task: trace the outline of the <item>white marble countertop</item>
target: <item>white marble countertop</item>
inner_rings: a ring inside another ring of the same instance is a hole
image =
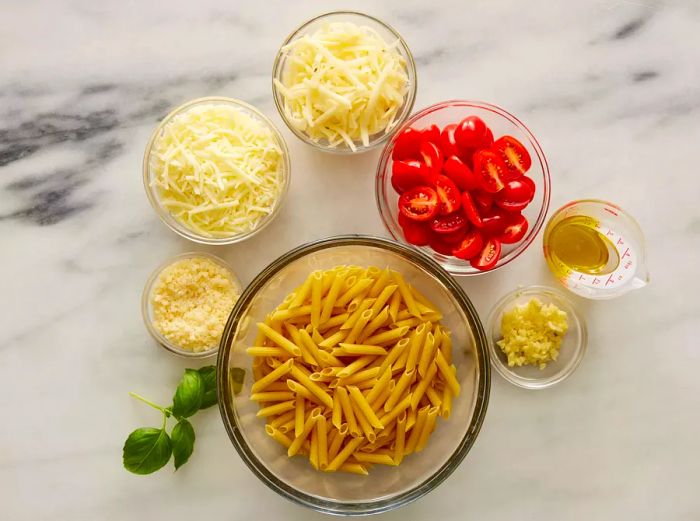
[[[196,416],[197,445],[190,463],[181,469],[138,478],[121,468],[121,444],[130,430],[159,421],[151,410],[126,395],[131,390],[167,402],[186,363],[153,346],[142,324],[138,301],[146,277],[158,263],[177,252],[202,249],[179,238],[160,222],[144,197],[140,163],[147,136],[170,107],[203,95],[230,95],[254,104],[281,125],[270,95],[270,70],[277,47],[292,28],[322,10],[351,6],[389,21],[405,36],[418,61],[419,87],[416,109],[450,97],[491,100],[520,116],[539,138],[552,169],[553,207],[589,195],[616,201],[639,219],[648,239],[651,286],[612,302],[581,302],[590,328],[589,352],[575,376],[549,391],[531,392],[515,388],[494,373],[490,405],[482,433],[461,467],[430,495],[381,519],[578,520],[700,520],[700,380],[698,370],[700,223],[698,153],[700,126],[700,4],[696,1],[608,0],[554,1],[388,2],[197,2],[178,0],[166,2],[5,2],[0,19],[0,332],[0,412],[0,491],[2,520],[249,519],[319,519],[323,516],[290,504],[265,487],[244,465],[228,440],[215,408]],[[275,257],[303,242],[341,233],[385,234],[374,205],[373,177],[378,151],[351,158],[325,155],[305,146],[283,127],[292,155],[294,181],[282,215],[262,234],[244,243],[214,250],[233,264],[244,284]],[[484,317],[500,295],[520,284],[556,284],[545,267],[538,241],[516,263],[495,273],[459,281]]]

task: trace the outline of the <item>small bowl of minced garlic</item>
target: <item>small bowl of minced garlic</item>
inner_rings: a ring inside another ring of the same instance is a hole
[[[208,253],[193,252],[179,255],[160,265],[147,280],[142,297],[142,314],[147,330],[158,344],[172,353],[191,358],[203,358],[216,355],[225,324],[242,290],[238,279],[229,265],[221,259]]]
[[[489,341],[492,367],[504,378],[515,385],[529,389],[542,389],[550,387],[562,381],[572,374],[579,365],[585,353],[587,345],[587,331],[585,321],[568,298],[557,290],[543,286],[530,286],[517,289],[501,298],[492,310],[487,321],[486,330]]]

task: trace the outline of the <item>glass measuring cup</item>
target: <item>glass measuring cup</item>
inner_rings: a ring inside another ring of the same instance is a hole
[[[644,236],[637,222],[619,206],[602,200],[587,199],[573,201],[560,208],[550,219],[545,229],[543,242],[545,258],[549,268],[562,285],[574,293],[590,299],[608,299],[620,296],[632,290],[641,288],[649,282],[649,276],[645,261]]]

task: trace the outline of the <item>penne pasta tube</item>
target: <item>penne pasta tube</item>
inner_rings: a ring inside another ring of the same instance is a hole
[[[348,305],[348,310],[352,313],[348,319],[345,323],[341,325],[340,329],[343,330],[348,329],[352,329],[363,313],[368,310],[374,301],[374,299],[365,299],[361,302],[360,302],[355,310],[350,310],[350,307]]]
[[[332,283],[324,300],[320,315],[320,323],[322,324],[328,321],[331,316],[333,308],[337,300],[348,272],[338,271],[335,275]]]
[[[255,393],[250,396],[250,400],[261,402],[266,402],[285,401],[294,399],[294,393],[289,391],[270,391],[266,392]]]
[[[411,370],[415,368],[423,346],[428,329],[428,323],[421,323],[414,331],[409,349],[408,357],[406,363],[406,370]]]
[[[415,424],[407,441],[405,447],[404,451],[404,455],[406,455],[414,452],[420,436],[428,414],[429,406],[425,406],[418,411]]]
[[[328,464],[327,419],[321,415],[316,423],[317,437],[318,441],[317,445],[318,461],[318,466],[320,470],[325,470]]]
[[[374,443],[376,440],[376,434],[374,431],[374,429],[360,409],[356,401],[350,398],[350,404],[352,408],[353,412],[362,432],[369,443]]]
[[[341,429],[342,419],[342,407],[339,396],[337,390],[333,395],[332,418],[331,422],[337,429]]]
[[[319,385],[314,382],[302,371],[297,366],[292,366],[291,369],[292,376],[300,383],[306,387],[310,392],[320,399],[322,403],[328,407],[332,407],[332,399]]]
[[[384,454],[370,453],[358,451],[353,454],[353,456],[358,462],[363,463],[371,463],[395,466],[396,464],[393,458],[388,454]]]
[[[295,411],[289,411],[273,419],[272,418],[268,418],[270,426],[274,428],[278,428],[286,423],[290,420],[294,420],[295,416]]]
[[[321,342],[319,343],[319,347],[328,348],[333,348],[348,337],[348,331],[340,330],[327,337]]]
[[[294,430],[295,426],[295,420],[291,420],[281,425],[278,430],[282,433],[286,434]]]
[[[341,406],[348,428],[349,434],[353,437],[358,437],[360,433],[353,409],[348,395],[346,389],[342,387],[338,387],[335,392],[338,394]]]
[[[442,398],[442,402],[440,406],[440,414],[443,419],[448,419],[451,414],[452,394],[453,395],[452,391],[450,387],[446,386],[443,392]]]
[[[383,413],[383,406],[384,404],[395,388],[396,382],[395,380],[391,379],[388,384],[380,394],[371,402],[371,406],[374,411],[378,412]]]
[[[380,374],[384,374],[384,372],[394,364],[394,363],[408,347],[410,343],[410,339],[406,338],[401,338],[394,346],[383,361],[380,367]]]
[[[341,433],[340,430],[337,430],[335,435],[329,445],[328,452],[328,461],[331,461],[338,453],[348,433]]]
[[[348,356],[371,355],[386,355],[387,353],[386,349],[380,346],[356,344],[340,343],[340,347],[333,350],[332,353],[336,356]]]
[[[448,364],[452,364],[452,347],[451,334],[449,330],[442,328],[442,339],[440,345],[440,350],[445,360]]]
[[[368,296],[371,297],[376,298],[388,284],[390,280],[390,276],[389,269],[387,268],[382,270],[378,277],[375,279],[374,283],[368,292]]]
[[[255,382],[251,387],[251,393],[253,394],[263,390],[264,389],[273,382],[277,381],[283,376],[290,372],[294,364],[293,359],[289,359],[288,361],[276,368],[266,375]]]
[[[409,328],[404,326],[404,327],[397,328],[377,333],[364,340],[364,344],[379,345],[384,345],[400,339],[405,336],[408,332]]]
[[[361,414],[369,423],[373,428],[380,429],[384,429],[384,425],[378,418],[363,394],[356,386],[349,386],[348,389],[350,396],[356,405]],[[367,436],[368,441],[372,442],[369,436]]]
[[[372,335],[375,331],[384,326],[387,321],[389,317],[388,310],[388,306],[386,306],[378,312],[365,327],[358,337],[358,341],[361,342],[366,338]]]
[[[373,310],[375,317],[379,312],[386,304],[392,295],[397,289],[397,285],[390,285],[385,287],[377,297],[375,301],[372,305],[370,309]]]
[[[304,427],[305,421],[305,401],[303,397],[297,394],[295,401],[294,431],[295,437],[301,436]]]
[[[293,309],[299,307],[309,298],[310,294],[312,279],[309,275],[302,284],[294,293],[294,299],[288,304],[288,309]]]
[[[266,324],[262,323],[258,323],[258,327],[265,335],[268,338],[280,347],[288,351],[293,356],[301,356],[301,351],[299,347],[295,345],[289,340]]]
[[[404,456],[406,425],[406,412],[404,411],[398,416],[396,424],[396,433],[394,445],[394,464],[399,465],[402,461]]]
[[[287,436],[281,432],[277,429],[268,424],[265,426],[265,430],[268,435],[276,441],[281,444],[286,448],[290,447],[293,441]]]
[[[276,347],[257,346],[253,346],[246,349],[247,354],[251,356],[264,357],[289,357],[290,353],[284,349]]]
[[[328,471],[333,471],[338,470],[341,465],[348,459],[350,455],[354,453],[357,448],[365,441],[363,437],[358,437],[350,440],[340,452],[335,456],[326,469]]]
[[[281,322],[295,318],[302,317],[310,315],[311,311],[311,304],[305,305],[294,308],[290,308],[276,311],[271,314],[271,319],[274,321]]]
[[[410,291],[416,302],[423,306],[427,308],[432,312],[438,312],[438,307],[432,302],[428,299],[419,291],[415,287],[408,283],[409,292]]]
[[[319,364],[314,358],[311,354],[309,350],[302,344],[301,335],[298,329],[294,326],[285,322],[284,327],[288,334],[291,338],[294,345],[300,349],[301,353],[302,360],[306,363],[312,366],[318,366]]]
[[[290,400],[288,401],[282,402],[262,408],[257,412],[257,417],[266,417],[271,416],[278,415],[291,410],[294,409],[294,400]]]
[[[437,368],[434,362],[431,362],[426,375],[420,381],[413,391],[413,395],[411,403],[411,408],[416,409],[421,399],[424,395],[426,391],[431,384],[434,377],[437,371]]]
[[[403,277],[399,272],[395,271],[391,271],[391,275],[397,286],[403,300],[410,313],[414,316],[421,318],[421,314],[411,293]]]
[[[382,423],[386,425],[398,417],[401,412],[405,411],[410,405],[411,396],[412,395],[408,394],[391,410],[379,418]]]
[[[372,284],[374,280],[367,278],[363,278],[358,280],[355,284],[350,287],[337,299],[336,304],[339,306],[346,306],[355,298],[362,295]]]
[[[310,320],[311,324],[314,328],[318,328],[320,322],[321,304],[322,295],[323,275],[319,270],[311,274],[312,279],[311,286],[311,307]]]
[[[291,379],[287,379],[285,384],[289,390],[307,400],[315,403],[321,405],[323,404],[320,399],[301,384]]]
[[[421,353],[419,360],[418,367],[418,372],[421,377],[424,377],[428,369],[429,364],[433,361],[435,354],[435,338],[432,332],[428,332],[426,336]]]
[[[428,398],[432,406],[441,406],[442,402],[442,398],[440,396],[434,388],[429,386],[426,390],[425,394]]]
[[[407,415],[406,428],[407,431],[411,430],[414,426],[416,421],[417,411],[416,409],[413,409],[409,407],[407,411]]]
[[[358,358],[354,361],[346,366],[340,371],[336,374],[340,378],[345,378],[357,372],[361,369],[368,365],[373,361],[375,357],[371,355],[366,355]]]
[[[432,407],[428,410],[425,421],[423,426],[414,451],[417,452],[421,452],[425,447],[427,443],[428,439],[430,435],[433,431],[436,424],[436,420],[438,416],[438,407]]]
[[[339,385],[343,385],[348,386],[348,385],[357,384],[370,380],[376,380],[380,367],[374,367],[360,371],[359,371],[345,378],[340,379]],[[372,381],[369,385],[374,385]]]
[[[393,322],[396,322],[397,320],[401,302],[401,296],[399,291],[395,291],[392,295],[389,301],[389,314]]]
[[[344,463],[337,469],[338,471],[362,475],[368,475],[368,472],[366,466],[359,463]]]
[[[460,385],[456,378],[455,374],[456,370],[453,366],[449,366],[442,353],[442,351],[438,350],[435,359],[437,367],[443,378],[446,384],[451,390],[455,397],[459,396],[460,392]]]
[[[318,432],[317,427],[320,420],[324,416],[319,416],[315,424],[315,428],[313,428],[310,434],[310,440],[309,461],[314,469],[319,470],[318,438]]]
[[[399,401],[403,398],[415,375],[415,369],[413,370],[408,370],[404,371],[391,394],[384,405],[384,410],[387,412],[394,408]]]
[[[323,333],[331,329],[336,327],[340,327],[350,317],[350,313],[344,312],[346,313],[337,314],[333,316],[326,321],[321,323],[319,327],[319,331]]]
[[[311,413],[305,423],[301,434],[295,437],[288,449],[288,456],[291,457],[297,453],[306,439],[314,428],[318,418],[321,414],[321,408],[316,408]]]
[[[311,337],[314,343],[318,344],[324,340],[324,338],[320,333],[317,328],[313,327],[310,323],[306,328],[309,333],[311,333]]]
[[[342,367],[344,366],[343,362],[334,356],[330,353],[325,351],[320,351],[319,356],[323,364],[327,366]]]
[[[370,391],[366,396],[367,401],[371,404],[381,393],[388,385],[392,375],[390,371],[385,371],[374,383]],[[381,366],[379,369],[381,373]]]
[[[371,310],[365,310],[359,317],[353,326],[348,334],[344,336],[343,341],[344,339],[346,343],[353,344],[362,331],[367,325],[372,318],[375,313]]]
[[[307,330],[303,329],[299,329],[298,331],[301,342],[303,349],[307,350],[311,355],[318,363],[322,367],[324,365],[319,353],[321,352],[318,347]]]

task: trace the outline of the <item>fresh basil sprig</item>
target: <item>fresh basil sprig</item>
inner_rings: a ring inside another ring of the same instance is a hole
[[[216,386],[216,366],[207,366],[198,370],[186,369],[173,397],[173,404],[168,407],[160,406],[135,393],[129,394],[161,412],[163,416],[162,428],[148,427],[138,428],[129,435],[123,447],[123,465],[129,471],[136,474],[150,474],[165,466],[173,456],[176,470],[188,461],[194,449],[195,433],[191,423],[187,419],[198,411],[212,406],[217,403]],[[167,421],[171,416],[178,421],[169,435],[166,431]]]

